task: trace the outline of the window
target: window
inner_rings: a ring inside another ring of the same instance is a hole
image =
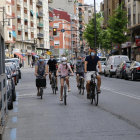
[[[11,38],[11,32],[9,32],[9,38]]]
[[[8,11],[10,14],[10,6],[8,6]]]
[[[120,58],[123,60],[121,61],[127,61],[129,60],[125,57]]]
[[[120,58],[115,58],[114,61],[115,64],[120,64],[121,60]]]
[[[11,26],[11,23],[9,18],[8,21],[8,26]]]
[[[60,44],[60,42],[58,41],[54,41],[54,45],[57,46],[61,45]]]

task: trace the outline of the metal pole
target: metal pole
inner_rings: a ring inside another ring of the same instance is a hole
[[[72,45],[71,43],[72,47],[72,65],[73,63],[73,42],[72,29],[72,18],[71,20],[71,41]]]
[[[8,114],[8,108],[7,95],[7,75],[5,73],[5,86],[6,92],[5,90],[6,94],[5,92],[6,96],[6,114]]]
[[[22,32],[22,57],[23,55],[22,60],[22,64],[24,68],[24,62],[23,49],[23,27],[22,29],[23,26],[21,24]]]
[[[130,60],[132,60],[132,27],[131,30],[131,53],[130,58],[131,56]]]
[[[96,47],[96,4],[95,0],[94,1],[94,17],[95,15],[94,20],[95,32],[95,49]]]

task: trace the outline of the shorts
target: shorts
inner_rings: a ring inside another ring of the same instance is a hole
[[[78,73],[79,75],[80,76],[84,77],[84,72],[79,73],[80,72],[76,72],[76,76]]]
[[[88,71],[86,74],[86,81],[90,81],[91,80],[91,76],[93,73],[94,75],[96,71]],[[98,75],[99,75],[98,71],[97,74]]]
[[[56,70],[52,71],[53,70],[49,70],[50,73],[54,72],[54,76],[57,77],[56,74]]]
[[[64,78],[69,77],[69,75],[65,76],[60,76],[60,79],[66,79]]]

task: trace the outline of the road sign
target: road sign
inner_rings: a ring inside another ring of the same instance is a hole
[[[98,56],[101,56],[101,53],[98,53]]]
[[[65,33],[65,29],[61,29],[62,34],[64,31]]]
[[[47,51],[48,56],[49,55],[52,55],[52,52],[51,51]]]

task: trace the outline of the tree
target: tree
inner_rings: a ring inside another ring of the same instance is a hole
[[[94,44],[95,40],[95,28],[94,23],[94,19],[93,17],[89,22],[89,23],[85,25],[86,27],[84,32],[83,33],[84,40],[85,38],[89,44],[89,46],[93,48],[95,43]],[[99,37],[101,30],[101,14],[99,13],[97,13],[96,18],[97,16],[96,21],[96,33],[97,45],[96,46],[98,47],[100,43],[100,35]],[[94,13],[93,16],[94,17]]]
[[[114,13],[113,17],[109,17],[108,26],[107,30],[108,30],[111,36],[111,38],[110,36],[112,42],[118,44],[119,44],[120,47],[119,46],[120,53],[121,55],[121,44],[127,41],[128,39],[128,38],[125,34],[125,32],[128,32],[127,27],[128,19],[126,15],[126,13],[123,9],[122,7],[124,4],[123,2],[115,11],[114,9]]]

